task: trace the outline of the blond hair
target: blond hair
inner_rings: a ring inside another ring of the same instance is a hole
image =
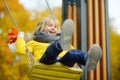
[[[60,26],[59,28],[59,23],[58,19],[52,16],[48,16],[50,17],[47,17],[37,23],[36,27],[35,32],[39,32],[37,31],[43,32],[44,27],[49,24],[51,19],[54,21],[55,25],[59,31]]]

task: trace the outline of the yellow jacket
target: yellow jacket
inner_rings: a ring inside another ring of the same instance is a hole
[[[47,43],[38,42],[34,40],[32,40],[27,43],[25,41],[23,38],[20,38],[18,37],[15,43],[16,47],[16,52],[20,54],[26,54],[26,49],[25,44],[27,46],[29,50],[33,55],[36,60],[39,61],[43,55],[46,50],[46,48],[51,44]],[[66,51],[62,51],[59,55],[58,57],[60,58],[63,57],[66,53]],[[71,48],[73,48],[72,45]],[[53,52],[53,54],[54,54],[54,53]]]

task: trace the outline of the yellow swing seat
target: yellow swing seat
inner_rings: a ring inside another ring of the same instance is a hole
[[[80,80],[80,78],[82,74],[82,69],[78,68],[70,67],[65,66],[59,62],[57,62],[51,65],[47,65],[42,63],[33,64],[31,68],[30,69],[29,74],[30,80]]]
[[[29,79],[32,80],[78,80],[80,79],[82,74],[82,70],[81,68],[69,67],[66,66],[59,62],[57,62],[51,65],[49,65],[37,62],[34,58],[33,55],[32,55],[26,45],[26,52],[28,57],[28,61],[29,75]],[[30,63],[33,62],[33,64]]]

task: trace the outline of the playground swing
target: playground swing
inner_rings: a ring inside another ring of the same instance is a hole
[[[32,55],[26,45],[26,51],[28,59],[28,64],[29,72],[29,76],[30,80],[37,80],[41,79],[44,80],[48,79],[57,80],[79,80],[82,74],[82,70],[79,68],[69,67],[65,66],[59,62],[57,62],[51,65],[47,65],[42,63],[38,63],[34,58],[33,55]],[[32,61],[33,63],[34,64],[31,63]]]
[[[59,62],[57,62],[51,65],[47,65],[42,63],[37,62],[34,58],[32,54],[30,52],[26,44],[26,53],[28,58],[27,62],[28,60],[29,75],[29,79],[32,80],[50,80],[48,79],[53,80],[79,80],[82,74],[82,70],[81,68],[69,67],[65,66]],[[6,0],[4,0],[4,3],[7,9],[9,14],[10,14],[10,16],[16,28],[18,29],[18,27],[10,11],[6,2]],[[50,11],[51,14],[53,15],[48,3],[47,0],[46,1],[46,2]]]

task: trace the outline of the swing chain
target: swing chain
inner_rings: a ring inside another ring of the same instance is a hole
[[[17,24],[14,18],[13,17],[13,16],[7,4],[6,0],[4,0],[4,4],[6,7],[11,19],[15,26],[18,31],[19,31],[18,25]]]
[[[27,46],[26,45],[26,50],[28,61],[27,59],[28,63],[28,67],[31,68],[31,59],[33,62],[33,64],[37,64],[37,62],[34,58],[30,51],[29,50]]]
[[[45,0],[49,10],[52,17],[55,17],[53,13],[47,0]]]

